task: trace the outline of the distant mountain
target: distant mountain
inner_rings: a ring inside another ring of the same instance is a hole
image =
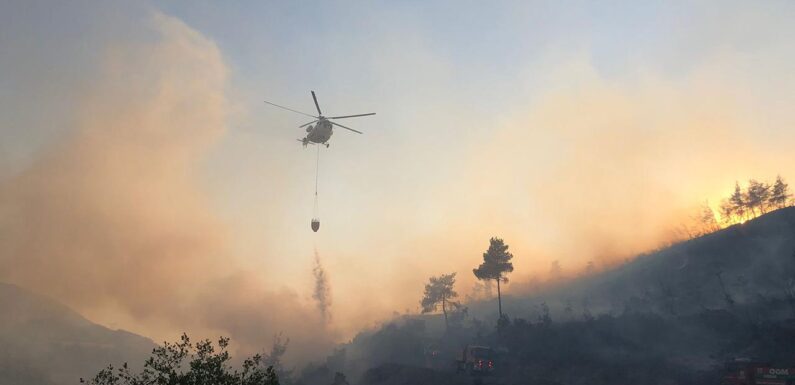
[[[122,330],[111,330],[91,322],[69,308],[54,300],[31,292],[14,285],[0,283],[0,385],[47,385],[78,384],[81,377],[88,378],[110,363],[140,363],[147,357],[155,345],[151,340]]]

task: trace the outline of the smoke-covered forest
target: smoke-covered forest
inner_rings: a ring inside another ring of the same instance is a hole
[[[719,383],[727,374],[725,363],[748,358],[775,367],[785,367],[795,360],[795,244],[795,207],[771,207],[749,220],[642,256],[616,267],[549,284],[528,295],[498,294],[495,299],[463,300],[456,290],[457,272],[430,277],[422,295],[420,314],[399,316],[336,347],[326,360],[288,368],[280,359],[289,347],[288,338],[278,335],[271,350],[244,363],[238,384],[260,384],[244,378],[269,378],[282,384],[513,384],[614,384],[618,383],[671,384],[696,384]],[[471,272],[479,279],[505,284],[512,269],[510,247],[500,238],[491,238],[480,265]],[[467,346],[483,346],[492,350],[493,370],[483,373],[460,369],[461,354]],[[214,361],[199,352],[193,366],[209,365]],[[326,281],[316,266],[315,274],[321,294]],[[92,383],[101,385],[114,383],[103,379],[104,371]],[[175,349],[178,345],[165,345],[166,352]],[[197,344],[199,350],[208,346]]]
[[[795,208],[781,208],[739,224],[650,253],[614,268],[542,288],[539,292],[520,297],[509,295],[502,299],[504,315],[498,319],[499,299],[460,303],[454,290],[455,273],[430,278],[423,297],[423,310],[443,313],[435,316],[403,316],[369,332],[365,332],[339,348],[325,363],[309,366],[292,379],[295,383],[316,383],[318,377],[331,384],[331,373],[340,372],[362,384],[470,384],[473,380],[501,384],[582,384],[655,383],[695,384],[718,383],[726,373],[724,363],[737,359],[750,359],[788,368],[795,357],[795,238]],[[495,350],[495,372],[481,377],[455,372],[455,361],[466,345],[487,345]]]
[[[675,1],[377,1],[10,0],[0,2],[0,385],[206,385],[645,384],[795,385],[795,203],[790,185],[795,177],[795,71],[795,1]]]

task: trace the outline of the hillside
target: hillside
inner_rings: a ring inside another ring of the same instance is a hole
[[[496,328],[496,300],[468,303],[469,315],[445,334],[441,316],[406,316],[388,323],[377,330],[364,332],[342,347],[326,364],[334,370],[344,370],[361,384],[434,383],[440,373],[446,373],[452,382],[456,377],[451,370],[453,359],[463,346],[474,343],[499,347],[503,353],[499,359],[502,370],[497,383],[522,383],[533,377],[537,383],[564,384],[665,383],[692,384],[717,382],[722,372],[722,362],[738,357],[748,357],[790,366],[795,359],[795,322],[795,208],[790,207],[772,212],[750,221],[643,255],[613,269],[524,295],[503,296],[503,308],[511,319],[499,333]],[[468,383],[468,379],[460,378],[453,383]]]
[[[154,345],[149,339],[121,330],[111,330],[91,322],[67,307],[53,300],[13,285],[0,283],[0,385],[54,385],[78,383],[80,377],[90,377],[107,364],[124,362],[139,363],[150,353]]]
[[[774,211],[751,221],[637,257],[619,267],[524,295],[510,294],[503,297],[503,306],[510,319],[499,333],[496,328],[496,303],[491,300],[467,304],[470,312],[444,333],[441,316],[406,316],[388,323],[376,330],[364,331],[321,363],[310,365],[282,380],[286,384],[330,384],[336,371],[345,373],[354,384],[471,384],[469,375],[453,372],[453,358],[467,343],[498,347],[498,374],[486,383],[508,383],[571,384],[660,383],[681,384],[715,383],[720,377],[722,363],[737,356],[765,360],[785,366],[795,361],[795,293],[795,207]],[[60,303],[12,285],[0,284],[0,384],[52,385],[73,384],[81,377],[91,376],[108,363],[141,363],[154,346],[150,340],[124,331],[115,331],[96,325]]]
[[[509,313],[523,316],[536,315],[538,304],[545,301],[554,317],[573,317],[584,312],[617,314],[627,312],[652,312],[671,315],[685,315],[712,309],[723,309],[733,306],[786,299],[789,291],[794,289],[795,269],[795,207],[787,207],[701,237],[682,242],[658,251],[639,256],[619,267],[588,277],[580,278],[540,292],[522,296],[506,296],[503,300]],[[795,317],[795,307],[784,301],[775,309],[768,309],[770,316]],[[473,304],[474,314],[486,314],[494,309],[490,303]]]

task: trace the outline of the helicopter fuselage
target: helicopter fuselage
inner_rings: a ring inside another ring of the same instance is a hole
[[[305,147],[309,144],[319,144],[329,146],[328,142],[333,134],[333,125],[359,134],[363,132],[332,121],[334,119],[341,119],[352,118],[375,115],[375,113],[369,113],[339,116],[335,116],[325,117],[321,111],[314,91],[310,91],[317,111],[317,115],[310,114],[279,105],[265,100],[265,103],[306,116],[316,119],[311,122],[304,124],[298,127],[306,127],[306,135],[303,139],[298,139]]]
[[[324,118],[320,118],[314,126],[308,126],[307,130],[307,134],[304,141],[314,143],[321,144],[325,144],[329,140],[333,133],[332,126],[331,122]]]

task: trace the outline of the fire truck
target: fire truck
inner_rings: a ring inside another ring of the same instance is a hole
[[[482,346],[468,345],[463,349],[462,354],[459,359],[456,360],[458,372],[468,372],[471,374],[490,374],[494,369],[494,351],[490,347]]]
[[[772,367],[769,363],[761,362],[753,362],[749,360],[736,360],[727,363],[725,369],[725,374],[722,379],[721,385],[795,385],[795,367],[785,368]]]

